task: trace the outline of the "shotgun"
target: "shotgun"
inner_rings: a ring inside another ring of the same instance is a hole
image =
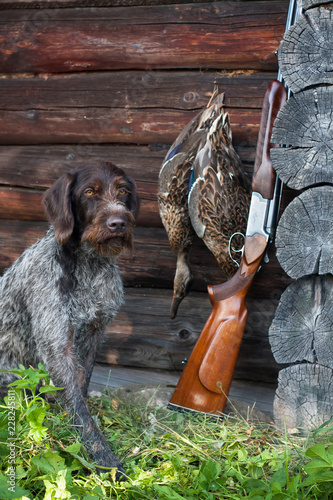
[[[180,378],[169,404],[169,409],[184,410],[193,410],[216,414],[223,412],[229,391],[247,318],[247,309],[245,303],[245,297],[273,238],[277,221],[281,194],[281,182],[276,175],[270,159],[270,149],[274,146],[270,141],[274,121],[278,112],[285,102],[287,97],[286,89],[280,81],[275,80],[268,86],[264,99],[258,139],[252,186],[252,194],[242,258],[236,274],[228,281],[222,284],[207,287],[212,306],[212,310]]]

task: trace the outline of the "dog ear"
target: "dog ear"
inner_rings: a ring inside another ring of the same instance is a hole
[[[139,212],[140,204],[140,199],[137,193],[136,183],[135,182],[131,177],[127,176],[127,180],[130,186],[131,190],[131,196],[129,202],[129,209],[132,213],[135,219],[137,218]]]
[[[44,194],[43,199],[43,203],[49,220],[54,228],[56,240],[60,246],[63,246],[69,239],[73,233],[75,220],[72,208],[72,191],[77,177],[77,173],[68,172],[60,177]]]

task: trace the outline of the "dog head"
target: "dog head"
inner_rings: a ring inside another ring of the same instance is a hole
[[[66,173],[55,182],[44,194],[43,201],[47,215],[54,228],[56,240],[61,247],[71,240],[78,244],[86,242],[100,254],[109,257],[116,257],[124,249],[132,250],[132,234],[135,221],[139,208],[139,200],[136,190],[135,182],[121,169],[109,162],[96,162],[75,171]]]

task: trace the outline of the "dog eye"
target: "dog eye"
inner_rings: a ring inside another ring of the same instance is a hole
[[[95,190],[91,188],[87,188],[84,192],[87,196],[93,196],[95,194]]]
[[[127,190],[125,188],[121,188],[119,191],[120,196],[121,195],[123,195],[127,194]]]

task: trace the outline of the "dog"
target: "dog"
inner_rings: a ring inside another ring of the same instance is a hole
[[[108,324],[116,314],[123,301],[123,287],[116,261],[119,254],[125,249],[132,250],[132,234],[139,207],[139,202],[135,182],[121,169],[109,162],[98,162],[64,174],[44,193],[43,201],[51,226],[45,237],[26,250],[0,279],[0,369],[16,369],[19,364],[37,366],[40,361],[44,364],[55,386],[64,388],[60,393],[61,401],[73,416],[74,425],[78,427],[84,444],[90,457],[98,466],[117,467],[119,472],[123,472],[122,465],[112,452],[105,438],[90,414],[85,400],[97,350],[101,344]],[[0,397],[7,393],[7,384],[16,378],[10,374],[0,372]]]

